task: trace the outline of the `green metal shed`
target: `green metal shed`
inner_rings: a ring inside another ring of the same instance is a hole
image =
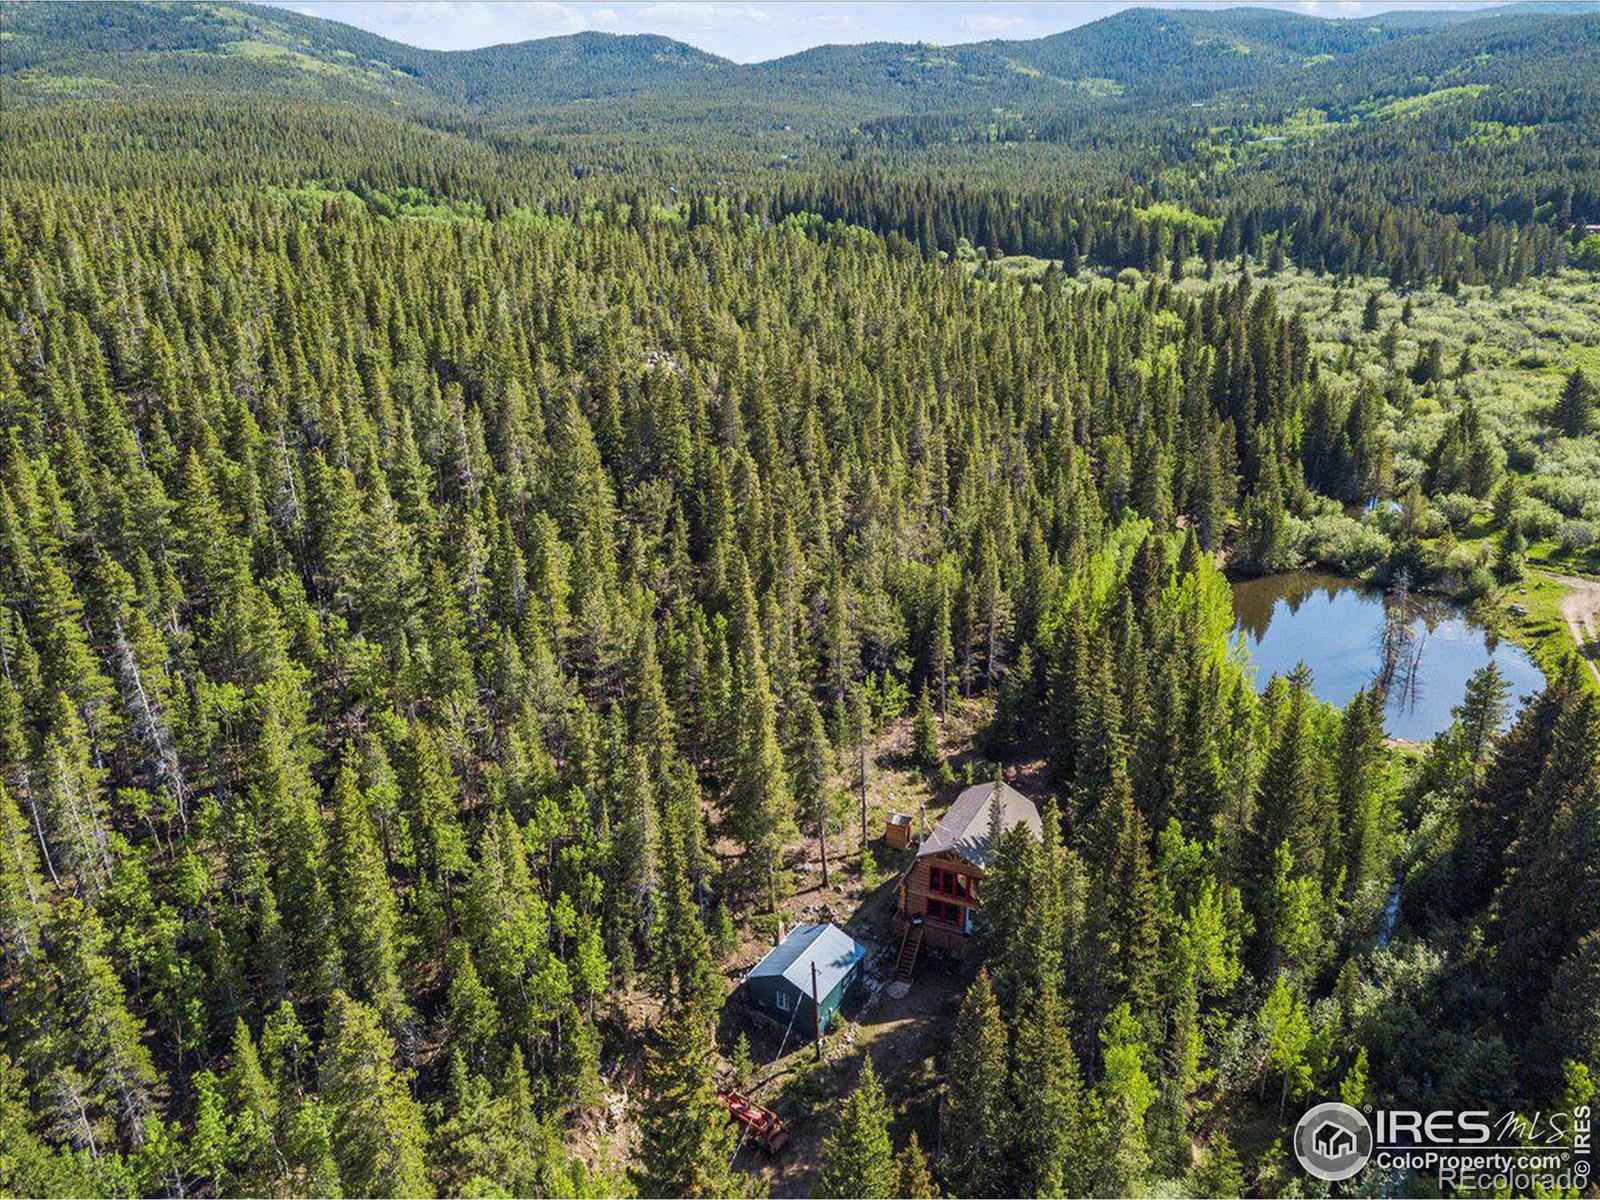
[[[852,986],[859,980],[867,949],[832,923],[799,925],[749,972],[743,982],[747,1003],[753,1011],[788,1028],[791,1024],[807,1037],[817,1028],[812,995],[814,965],[816,994],[820,999],[820,1030],[825,1031]]]

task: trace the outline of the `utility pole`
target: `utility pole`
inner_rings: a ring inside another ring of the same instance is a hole
[[[822,1034],[820,1000],[818,993],[817,968],[814,960],[811,964],[812,994],[814,1009],[814,1035],[815,1053],[817,1061],[822,1061]]]

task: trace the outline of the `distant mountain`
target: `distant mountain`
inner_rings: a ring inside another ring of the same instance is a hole
[[[1273,9],[1241,8],[1213,11],[1134,8],[1055,35],[1028,41],[992,41],[947,47],[889,43],[822,47],[751,66],[736,64],[662,36],[586,33],[457,52],[421,50],[335,22],[262,5],[151,3],[8,3],[0,83],[8,97],[37,103],[81,96],[305,96],[420,114],[553,120],[571,127],[585,120],[682,123],[700,118],[747,119],[815,128],[902,114],[987,113],[996,106],[1032,111],[1156,101],[1192,101],[1246,89],[1345,97],[1387,89],[1403,93],[1426,89],[1453,73],[1484,74],[1484,53],[1501,57],[1490,69],[1504,77],[1529,55],[1562,55],[1560,45],[1539,32],[1598,5],[1527,4],[1477,11],[1425,10],[1358,20],[1325,20]],[[1494,44],[1477,59],[1451,61],[1487,39]]]
[[[339,95],[349,93],[424,100],[428,91],[420,83],[428,53],[338,23],[318,20],[275,8],[162,3],[6,4],[4,9],[5,52],[0,68],[11,90],[50,96],[167,94],[192,88]]]
[[[1382,97],[1469,96],[1490,89],[1507,95],[1532,88],[1558,88],[1591,107],[1600,91],[1600,9],[1591,5],[1564,7],[1555,15],[1545,13],[1543,5],[1529,5],[1525,14],[1489,10],[1491,15],[1469,22],[1450,22],[1419,35],[1395,38],[1279,81],[1275,100],[1346,112]]]
[[[234,87],[242,92],[321,93],[333,98],[440,105],[481,112],[518,111],[581,100],[625,96],[668,87],[734,65],[688,45],[653,35],[621,36],[591,32],[460,52],[422,50],[339,23],[263,5],[232,6],[176,3],[17,3],[5,5],[6,51],[0,72],[25,94],[163,94],[175,89]]]
[[[1526,2],[1510,3],[1482,9],[1453,10],[1433,8],[1417,10],[1400,10],[1382,13],[1360,19],[1363,24],[1408,31],[1415,31],[1508,16],[1568,16],[1600,12],[1600,0],[1526,0]]]
[[[425,78],[436,94],[475,109],[509,106],[521,108],[547,103],[623,96],[705,82],[712,75],[736,70],[735,64],[680,42],[658,35],[618,35],[596,32],[583,33],[448,54],[437,53]]]
[[[1261,84],[1320,59],[1344,56],[1404,35],[1372,26],[1316,19],[1276,9],[1241,8],[1218,11],[1129,9],[1097,22],[1033,41],[988,43],[998,55],[1057,79],[1107,78],[1129,93],[1199,97],[1224,89]]]

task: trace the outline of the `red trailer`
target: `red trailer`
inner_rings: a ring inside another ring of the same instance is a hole
[[[731,1118],[748,1129],[750,1135],[760,1142],[769,1153],[776,1153],[786,1144],[788,1135],[783,1123],[774,1112],[750,1100],[733,1090],[722,1090],[717,1094],[728,1109]]]

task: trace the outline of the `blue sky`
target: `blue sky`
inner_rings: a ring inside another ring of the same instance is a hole
[[[462,49],[571,33],[587,29],[624,33],[659,33],[740,62],[761,61],[822,44],[891,41],[948,44],[998,38],[1034,38],[1076,26],[1134,5],[1129,2],[975,2],[967,0],[915,3],[886,0],[874,3],[830,3],[813,0],[535,0],[277,0],[282,7],[351,24],[408,44],[437,49]],[[1425,0],[1283,0],[1270,6],[1329,17],[1358,17],[1399,8],[1487,6],[1495,0],[1471,0],[1431,5]],[[1227,7],[1236,4],[1193,1],[1164,7]]]

